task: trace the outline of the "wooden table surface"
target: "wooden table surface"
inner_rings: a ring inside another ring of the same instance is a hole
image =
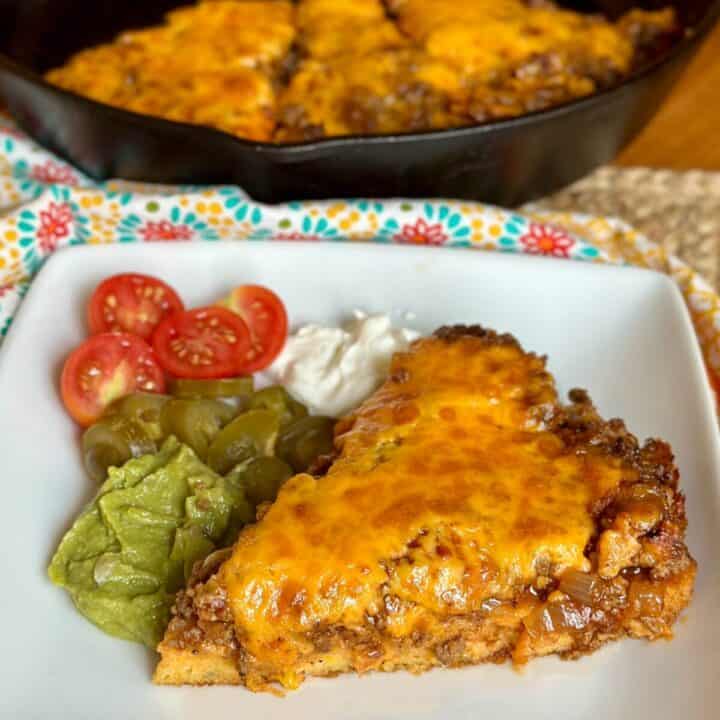
[[[720,23],[705,41],[704,45],[684,75],[678,81],[672,93],[659,113],[641,134],[622,154],[618,160],[618,164],[669,168],[680,170],[695,168],[720,171]]]

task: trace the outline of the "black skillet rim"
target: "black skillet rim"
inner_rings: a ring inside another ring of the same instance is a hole
[[[620,93],[626,88],[653,74],[660,68],[671,63],[705,38],[720,17],[720,0],[714,0],[700,22],[686,30],[684,37],[661,57],[629,75],[617,84],[589,95],[551,108],[535,111],[518,116],[465,127],[387,134],[347,135],[282,144],[244,139],[211,127],[169,120],[115,107],[53,85],[38,74],[0,52],[0,67],[47,92],[56,94],[83,105],[97,113],[143,127],[151,127],[159,131],[178,131],[183,129],[214,138],[233,142],[246,149],[253,149],[277,158],[298,161],[331,151],[349,147],[404,143],[414,143],[479,135],[531,125],[542,120],[565,115],[581,108],[588,108],[601,103],[609,96]]]

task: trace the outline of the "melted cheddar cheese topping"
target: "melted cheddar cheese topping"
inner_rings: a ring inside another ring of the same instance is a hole
[[[613,85],[647,55],[654,57],[679,28],[674,10],[632,10],[615,22],[600,16],[563,10],[551,2],[529,3],[524,0],[200,0],[167,13],[162,24],[121,33],[112,42],[83,50],[45,76],[52,84],[108,104],[152,116],[213,127],[248,139],[286,143],[340,135],[385,134],[464,126],[545,109]]]
[[[235,135],[261,141],[271,139],[275,125],[274,116],[276,101],[272,75],[275,69],[286,58],[296,34],[293,4],[279,0],[236,2],[219,0],[196,6],[180,8],[169,13],[163,25],[122,33],[114,42],[84,50],[76,54],[62,67],[49,71],[47,79],[58,86],[114,106],[157,117],[218,128]]]
[[[423,45],[431,56],[444,58],[482,75],[519,62],[533,56],[569,52],[581,57],[605,58],[621,73],[629,69],[633,53],[632,43],[611,24],[599,17],[554,8],[531,8],[522,0],[475,0],[469,3],[464,0],[406,0],[397,4],[398,23],[407,34]]]
[[[382,612],[387,634],[406,637],[434,616],[482,611],[489,601],[510,599],[527,586],[571,568],[589,569],[584,550],[595,529],[590,507],[618,484],[627,471],[615,458],[573,451],[544,426],[543,417],[558,402],[551,376],[544,370],[544,359],[524,352],[516,345],[466,336],[452,342],[433,337],[417,341],[408,353],[395,355],[388,381],[352,415],[337,425],[339,456],[325,477],[295,476],[283,487],[277,500],[260,522],[244,531],[218,577],[227,592],[239,638],[257,658],[291,661],[298,634],[335,624],[358,628]]]

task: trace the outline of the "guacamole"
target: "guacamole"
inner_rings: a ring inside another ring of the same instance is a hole
[[[79,612],[105,632],[118,637],[155,647],[165,630],[176,591],[185,584],[194,562],[205,557],[215,549],[231,544],[242,526],[253,518],[253,511],[240,484],[234,482],[232,477],[222,478],[200,461],[191,448],[171,436],[164,443],[159,452],[132,459],[119,468],[110,467],[107,479],[61,541],[47,571],[52,582],[68,590]]]

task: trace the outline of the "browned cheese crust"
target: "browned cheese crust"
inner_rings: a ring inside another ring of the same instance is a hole
[[[178,595],[173,618],[159,650],[162,656],[154,680],[163,684],[244,684],[255,691],[297,687],[305,677],[404,669],[414,672],[510,659],[517,665],[550,653],[573,659],[617,638],[670,638],[673,625],[690,600],[696,568],[684,542],[687,515],[670,446],[659,439],[640,444],[620,420],[602,420],[584,390],[572,390],[567,404],[560,404],[544,358],[523,351],[515,338],[478,327],[446,327],[395,357],[386,385],[337,427],[337,456],[324,477],[299,476],[289,481],[265,516],[244,532],[233,550],[197,569],[194,583]]]
[[[278,0],[214,0],[176,9],[160,25],[122,33],[110,43],[82,50],[46,75],[51,83],[113,106],[144,114],[217,128],[242,138],[283,143],[350,134],[384,134],[465,126],[551,107],[590,94],[618,82],[639,65],[660,56],[681,34],[673,8],[658,11],[632,10],[615,23],[601,16],[566,11],[545,0],[310,0]]]

